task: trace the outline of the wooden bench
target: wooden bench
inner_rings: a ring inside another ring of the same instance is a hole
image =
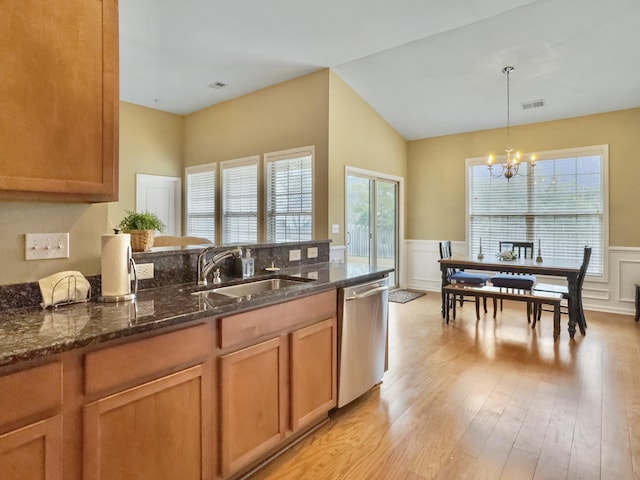
[[[479,304],[478,300],[479,297],[507,300],[522,301],[527,303],[551,305],[553,307],[554,329],[554,341],[558,340],[560,333],[560,309],[562,298],[562,294],[549,292],[520,290],[508,289],[490,286],[472,286],[461,284],[450,284],[443,287],[443,292],[447,298],[445,302],[445,311],[446,323],[449,323],[449,314],[450,308],[449,295],[472,296],[476,298],[476,319],[480,319]],[[535,328],[536,322],[535,314],[531,328]],[[455,320],[455,302],[453,305],[453,314]]]

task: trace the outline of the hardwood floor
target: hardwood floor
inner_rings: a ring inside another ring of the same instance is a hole
[[[528,326],[523,304],[507,302],[494,322],[491,310],[476,323],[473,303],[458,309],[457,319],[446,326],[440,315],[440,296],[433,292],[406,304],[390,303],[390,362],[382,384],[351,404],[331,414],[331,421],[253,476],[252,480],[281,479],[327,480],[524,479],[640,479],[640,326],[629,316],[587,311],[587,336],[576,333],[576,341],[570,341],[564,314],[560,341],[554,345],[551,313],[545,313],[534,331]]]

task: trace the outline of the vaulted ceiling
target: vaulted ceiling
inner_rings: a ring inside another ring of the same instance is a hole
[[[329,0],[315,1],[285,0],[128,0],[120,2],[120,52],[121,100],[183,115],[329,66],[407,140],[506,126],[506,77],[501,71],[507,64],[515,68],[511,75],[511,125],[518,125],[636,107],[640,106],[640,0]],[[524,109],[521,104],[542,100],[543,107]]]

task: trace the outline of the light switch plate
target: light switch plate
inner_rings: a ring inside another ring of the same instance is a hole
[[[25,260],[40,260],[62,258],[69,258],[69,233],[43,233],[39,234],[25,234]]]
[[[332,233],[339,233],[340,230],[339,225],[340,224],[332,224]]]

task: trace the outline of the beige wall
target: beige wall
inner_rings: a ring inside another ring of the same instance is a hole
[[[332,241],[336,244],[344,244],[345,200],[345,166],[355,167],[405,178],[407,173],[407,142],[383,118],[340,78],[331,71],[330,80],[329,111],[329,179],[328,194],[329,224],[341,225],[339,234],[331,234]]]
[[[100,235],[107,232],[107,204],[79,204],[12,202],[0,202],[0,245],[2,249],[2,268],[0,268],[0,285],[35,281],[56,272],[68,270],[78,270],[87,275],[99,274],[100,268],[99,254],[100,250]],[[34,261],[25,261],[25,233],[58,233],[70,232],[70,258]]]
[[[327,238],[327,203],[328,87],[329,70],[324,70],[291,80],[208,108],[189,115],[185,121],[185,167],[240,158],[299,147],[315,145],[314,220],[314,238],[320,239]]]
[[[505,128],[410,141],[408,145],[408,169],[410,173],[407,183],[407,238],[427,240],[447,239],[456,240],[465,240],[465,158],[488,156],[490,152],[501,153],[505,143]],[[637,209],[640,204],[640,176],[637,141],[640,130],[640,108],[515,127],[512,127],[512,144],[521,151],[542,151],[603,144],[609,144],[609,179],[610,235],[609,244],[613,246],[640,246],[640,223],[638,219]]]
[[[331,70],[323,70],[216,105],[187,116],[185,122],[185,166],[190,166],[244,157],[309,145],[315,145],[314,239],[330,238],[338,244],[344,243],[344,233],[330,236],[330,224],[344,225],[344,169],[346,165],[377,171],[402,177],[406,176],[406,141]]]
[[[179,177],[183,177],[183,166],[182,153],[184,140],[183,135],[184,117],[124,102],[120,102],[120,108],[119,133],[120,137],[119,188],[119,201],[109,204],[109,229],[114,228],[121,220],[127,210],[136,211],[136,173]]]

